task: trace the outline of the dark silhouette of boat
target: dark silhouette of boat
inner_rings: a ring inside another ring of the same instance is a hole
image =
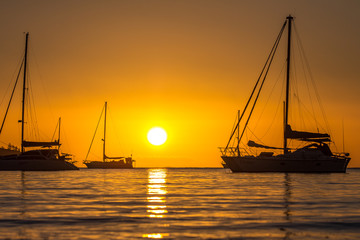
[[[87,160],[93,141],[91,142],[89,150],[85,159],[83,162],[88,168],[95,169],[129,169],[133,168],[133,164],[136,160],[133,160],[131,156],[129,157],[109,157],[105,154],[106,142],[106,127],[107,107],[107,103],[106,101],[102,112],[100,116],[100,120],[103,112],[104,112],[104,133],[102,141],[103,141],[103,151],[102,155],[103,157],[102,161],[91,161]],[[96,128],[94,136],[95,138],[97,128]]]
[[[11,102],[19,77],[22,69],[23,73],[22,105],[22,119],[18,122],[21,122],[21,146],[20,150],[16,149],[6,149],[9,151],[1,151],[4,153],[0,158],[0,170],[41,171],[73,170],[79,170],[71,161],[71,158],[69,154],[60,154],[59,147],[60,149],[60,119],[59,122],[59,136],[58,140],[47,142],[24,141],[25,131],[24,132],[25,115],[25,107],[27,84],[27,54],[29,33],[26,33],[25,49],[25,53],[13,91],[1,126],[0,133],[1,134]],[[25,148],[32,148],[32,150],[25,151]]]
[[[0,148],[0,156],[14,155],[15,153],[15,155],[20,153],[20,149],[17,147],[10,144],[8,144],[7,148],[1,147]]]
[[[331,142],[330,135],[326,133],[317,133],[302,131],[296,131],[291,129],[288,116],[290,103],[289,98],[290,72],[291,30],[293,16],[288,16],[282,27],[264,67],[246,104],[244,109],[235,126],[228,142],[225,148],[220,148],[222,156],[221,157],[227,166],[234,172],[291,172],[312,173],[345,172],[347,168],[350,158],[348,153],[333,153],[330,149],[329,142]],[[249,154],[249,151],[240,151],[239,145],[252,114],[265,80],[282,35],[287,24],[288,28],[286,74],[286,94],[284,103],[283,148],[267,146],[263,144],[259,144],[253,141],[249,140],[246,146],[265,149],[282,150],[281,154],[275,155],[274,152],[262,152],[257,156]],[[307,142],[306,146],[298,148],[290,148],[288,145],[288,140],[293,140]],[[230,147],[230,143],[235,135],[235,132],[239,132],[240,126],[240,121],[244,127],[241,134],[242,135],[238,136],[236,147]],[[244,113],[249,114],[245,121]],[[252,107],[248,106],[252,103]]]

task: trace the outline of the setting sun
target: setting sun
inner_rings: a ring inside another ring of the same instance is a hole
[[[153,145],[157,145],[155,146],[161,145],[165,143],[167,139],[167,134],[165,130],[163,128],[159,127],[154,127],[150,129],[147,135],[147,138],[149,142]]]

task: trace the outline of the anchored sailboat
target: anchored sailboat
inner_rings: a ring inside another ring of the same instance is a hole
[[[104,135],[102,140],[103,142],[103,155],[102,153],[103,158],[102,161],[91,161],[87,160],[93,141],[91,142],[89,150],[85,159],[83,162],[88,168],[97,169],[126,169],[133,168],[133,163],[134,161],[131,156],[129,157],[109,157],[105,154],[106,142],[106,128],[107,106],[107,102],[105,102],[104,109]],[[94,136],[95,137],[96,132],[97,128],[96,128]],[[101,119],[102,114],[102,112],[100,117]]]
[[[70,154],[60,154],[59,147],[60,149],[60,133],[59,135],[59,139],[51,142],[47,142],[25,141],[25,131],[24,127],[25,121],[25,110],[26,104],[25,104],[27,85],[27,54],[29,33],[26,33],[25,50],[24,59],[19,71],[18,78],[20,75],[21,70],[23,67],[23,78],[22,101],[22,119],[18,121],[21,122],[21,146],[20,151],[13,151],[13,154],[2,156],[0,158],[0,170],[11,170],[34,171],[45,171],[68,170],[79,170],[71,161]],[[2,131],[5,121],[17,83],[16,81],[1,127],[0,132]],[[26,151],[25,148],[38,148]],[[60,131],[60,121],[59,123],[59,133]]]
[[[326,133],[317,133],[292,130],[288,117],[289,113],[290,103],[289,98],[290,72],[291,29],[293,20],[293,16],[288,16],[278,36],[265,65],[245,107],[234,128],[226,147],[220,148],[222,156],[221,157],[228,167],[234,172],[294,172],[311,173],[334,172],[345,172],[350,159],[348,152],[335,154],[330,150],[329,142],[331,142],[330,135]],[[240,151],[239,143],[247,127],[261,91],[269,69],[286,25],[288,26],[287,55],[286,70],[286,93],[284,105],[283,148],[276,147],[272,147],[257,143],[251,140],[247,142],[248,147],[277,150],[281,149],[283,152],[275,156],[273,152],[261,152],[258,156],[252,155],[245,151]],[[289,140],[295,140],[305,142],[311,143],[301,148],[291,148],[287,145]],[[235,147],[230,147],[230,143],[234,137],[235,133],[239,131],[241,121],[244,127]],[[248,113],[248,117],[245,121],[244,113]],[[250,103],[254,103],[251,108]]]

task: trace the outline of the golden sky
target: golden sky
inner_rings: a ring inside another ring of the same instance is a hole
[[[1,118],[3,117],[9,94],[24,48],[24,32],[30,32],[29,71],[36,110],[36,117],[41,137],[45,140],[52,137],[58,117],[62,117],[62,151],[73,153],[80,166],[88,150],[104,102],[109,101],[109,123],[107,143],[108,155],[133,155],[137,167],[220,167],[221,158],[217,148],[226,144],[237,110],[243,108],[275,39],[287,15],[292,14],[306,52],[338,149],[342,151],[342,121],[345,127],[345,150],[353,156],[349,167],[360,167],[360,151],[357,145],[358,141],[360,112],[360,70],[359,66],[360,46],[360,1],[310,0],[299,1],[289,0],[239,0],[233,1],[221,0],[165,0],[161,1],[145,0],[105,0],[101,1],[85,0],[57,0],[49,1],[1,0],[0,5],[0,73]],[[2,143],[19,144],[20,127],[17,121],[20,115],[20,100],[16,101],[0,139]],[[146,139],[147,130],[155,126],[163,127],[167,131],[168,141],[162,146],[151,146]],[[95,146],[100,148],[101,141],[94,142]]]

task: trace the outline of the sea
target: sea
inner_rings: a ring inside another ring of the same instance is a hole
[[[231,173],[229,169],[215,168],[145,168],[141,169],[81,169],[77,171],[41,172],[0,171],[0,239],[42,239],[46,240],[101,239],[270,239],[360,239],[360,169],[348,169],[347,173],[318,174],[280,173]]]

